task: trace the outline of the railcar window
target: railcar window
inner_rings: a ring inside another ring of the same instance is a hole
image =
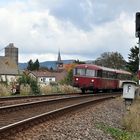
[[[107,78],[107,71],[103,71],[102,73],[102,77]]]
[[[73,75],[76,75],[76,68],[74,68],[73,71]]]
[[[82,76],[86,74],[86,70],[84,69],[77,69],[77,75],[81,75]]]
[[[102,72],[103,71],[99,70],[97,72],[97,77],[102,77]]]
[[[123,74],[117,74],[117,78],[123,80],[131,80],[132,76],[131,78],[131,75]]]
[[[107,78],[116,79],[116,75],[115,72],[107,71],[103,71],[102,73],[102,77]]]
[[[86,72],[86,76],[95,76],[95,70],[91,70],[87,69]]]
[[[116,73],[114,72],[108,72],[108,78],[116,79]]]

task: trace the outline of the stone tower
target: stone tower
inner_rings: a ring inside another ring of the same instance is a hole
[[[18,47],[17,49],[14,45],[14,43],[8,43],[10,44],[6,47],[5,48],[5,57],[9,57],[13,59],[16,63],[18,66]]]

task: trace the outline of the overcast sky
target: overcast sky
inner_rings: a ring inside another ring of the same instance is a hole
[[[105,52],[120,52],[127,61],[128,55],[130,52],[130,48],[137,45],[138,40],[135,36],[135,13],[140,11],[140,0],[74,0],[0,0],[0,49],[2,49],[10,43],[14,43],[15,46],[19,48],[19,62],[26,62],[30,60],[30,59],[34,60],[39,59],[39,63],[40,62],[57,59],[58,51],[60,50],[62,59],[94,60],[95,59]],[[4,50],[1,50],[0,54],[3,54]]]

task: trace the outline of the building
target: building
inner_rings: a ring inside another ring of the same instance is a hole
[[[44,71],[31,71],[30,73],[29,71],[29,76],[32,78],[36,79],[39,85],[44,86],[42,85],[47,85],[51,82],[58,82],[62,80],[66,76],[66,72],[64,71],[60,72],[56,72]]]
[[[0,56],[0,82],[7,82],[5,83],[10,84],[12,82],[16,82],[18,77],[19,77],[20,73],[19,75],[18,62],[18,48],[14,47],[14,45],[15,44],[11,43],[6,47],[5,48],[5,56]]]
[[[9,57],[0,56],[0,82],[7,82],[7,84],[10,84],[11,82],[15,82],[19,76],[19,70],[17,65],[15,61]]]
[[[58,57],[56,63],[57,70],[62,70],[63,68],[63,61],[61,59],[60,50],[58,53]]]

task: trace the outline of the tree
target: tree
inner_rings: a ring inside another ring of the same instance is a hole
[[[103,52],[105,53],[101,54],[102,55],[93,62],[93,63],[97,65],[103,66],[116,69],[126,69],[126,62],[121,54],[117,52]]]
[[[31,59],[28,63],[27,69],[31,71],[35,70],[39,70],[40,65],[38,60],[37,58],[35,62],[34,63]]]
[[[37,58],[34,64],[34,70],[39,70],[40,65],[38,60]]]
[[[79,64],[85,64],[85,62],[83,61],[75,60],[74,63]]]
[[[73,77],[73,70],[72,69],[68,71],[66,76],[62,81],[61,79],[60,84],[72,85]]]
[[[31,58],[28,63],[27,69],[32,71],[33,69],[33,62]]]
[[[138,72],[139,62],[139,57],[138,56],[139,52],[139,48],[136,46],[132,47],[130,50],[130,54],[128,54],[128,61],[127,66],[128,68],[131,72],[136,74]]]

